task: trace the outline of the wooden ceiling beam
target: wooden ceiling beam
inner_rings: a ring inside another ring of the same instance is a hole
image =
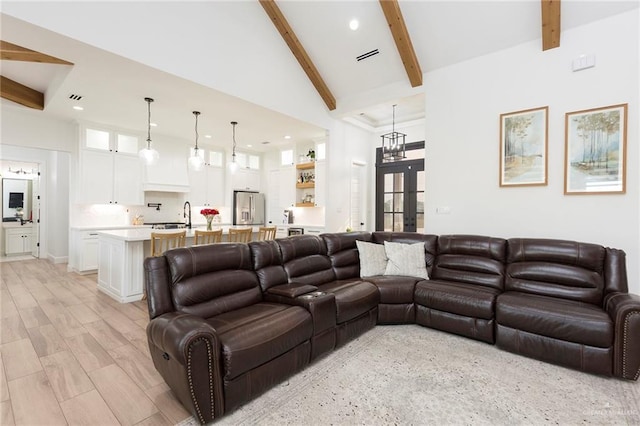
[[[0,97],[17,103],[33,109],[44,110],[44,94],[38,91],[23,85],[15,81],[0,75]]]
[[[418,59],[416,55],[399,5],[397,0],[379,0],[382,9],[395,42],[399,54],[404,66],[412,87],[422,86],[422,71]]]
[[[561,22],[560,0],[541,0],[542,20],[542,49],[543,51],[555,48],[560,46]]]
[[[67,65],[73,65],[73,63],[64,60],[53,56],[48,55],[26,48],[1,40],[0,41],[0,59],[5,60],[21,61],[56,64]]]
[[[336,106],[336,101],[330,90],[322,78],[319,72],[311,60],[274,0],[258,0],[278,31],[296,58],[321,97],[323,99],[329,110],[335,110]]]

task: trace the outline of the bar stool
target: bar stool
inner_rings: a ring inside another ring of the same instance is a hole
[[[209,231],[196,229],[194,232],[194,245],[211,244],[216,243],[220,243],[222,240],[222,229]]]
[[[271,240],[275,239],[276,231],[276,227],[274,226],[272,227],[259,227],[257,239],[258,241]]]
[[[229,228],[229,235],[228,242],[240,242],[247,243],[251,241],[252,233],[252,228]]]
[[[165,251],[174,248],[185,247],[186,243],[186,229],[178,232],[151,232],[151,256],[154,257],[163,255]]]

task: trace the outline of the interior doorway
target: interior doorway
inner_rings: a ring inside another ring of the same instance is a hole
[[[41,212],[40,179],[40,168],[38,163],[4,160],[0,160],[0,171],[2,178],[2,203],[0,207],[2,214],[2,226],[0,236],[0,261],[22,260],[40,257],[40,216]]]
[[[425,205],[424,141],[406,144],[406,159],[392,162],[383,162],[381,148],[377,148],[376,175],[376,230],[392,232],[415,232],[424,233],[425,226],[424,219]]]

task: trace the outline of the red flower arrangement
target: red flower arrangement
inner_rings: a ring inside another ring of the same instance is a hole
[[[211,230],[212,228],[212,221],[215,216],[219,214],[219,212],[217,209],[205,208],[200,211],[201,214],[205,216],[207,223],[207,230]]]
[[[205,217],[210,216],[214,216],[219,214],[219,211],[216,209],[205,208],[200,211],[200,214],[204,215]]]

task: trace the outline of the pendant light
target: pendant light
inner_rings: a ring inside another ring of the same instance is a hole
[[[395,109],[396,105],[394,103],[393,107],[392,132],[381,135],[382,141],[382,153],[383,161],[398,161],[406,158],[405,151],[405,142],[406,134],[395,131]]]
[[[198,111],[193,111],[195,118],[195,147],[192,154],[189,158],[188,163],[190,170],[198,171],[202,169],[204,162],[204,160],[200,153],[201,150],[198,147],[198,117],[201,113]]]
[[[153,165],[158,161],[159,157],[159,153],[155,149],[151,148],[151,138],[150,134],[151,122],[151,115],[150,106],[154,99],[148,97],[144,98],[148,105],[148,129],[147,146],[139,151],[139,156],[143,161],[147,165]]]
[[[237,162],[236,161],[236,147],[235,132],[235,128],[238,123],[235,121],[233,121],[229,124],[231,124],[233,129],[232,138],[233,142],[232,153],[232,157],[231,161],[228,165],[229,169],[231,173],[235,173],[237,171],[239,167]]]

